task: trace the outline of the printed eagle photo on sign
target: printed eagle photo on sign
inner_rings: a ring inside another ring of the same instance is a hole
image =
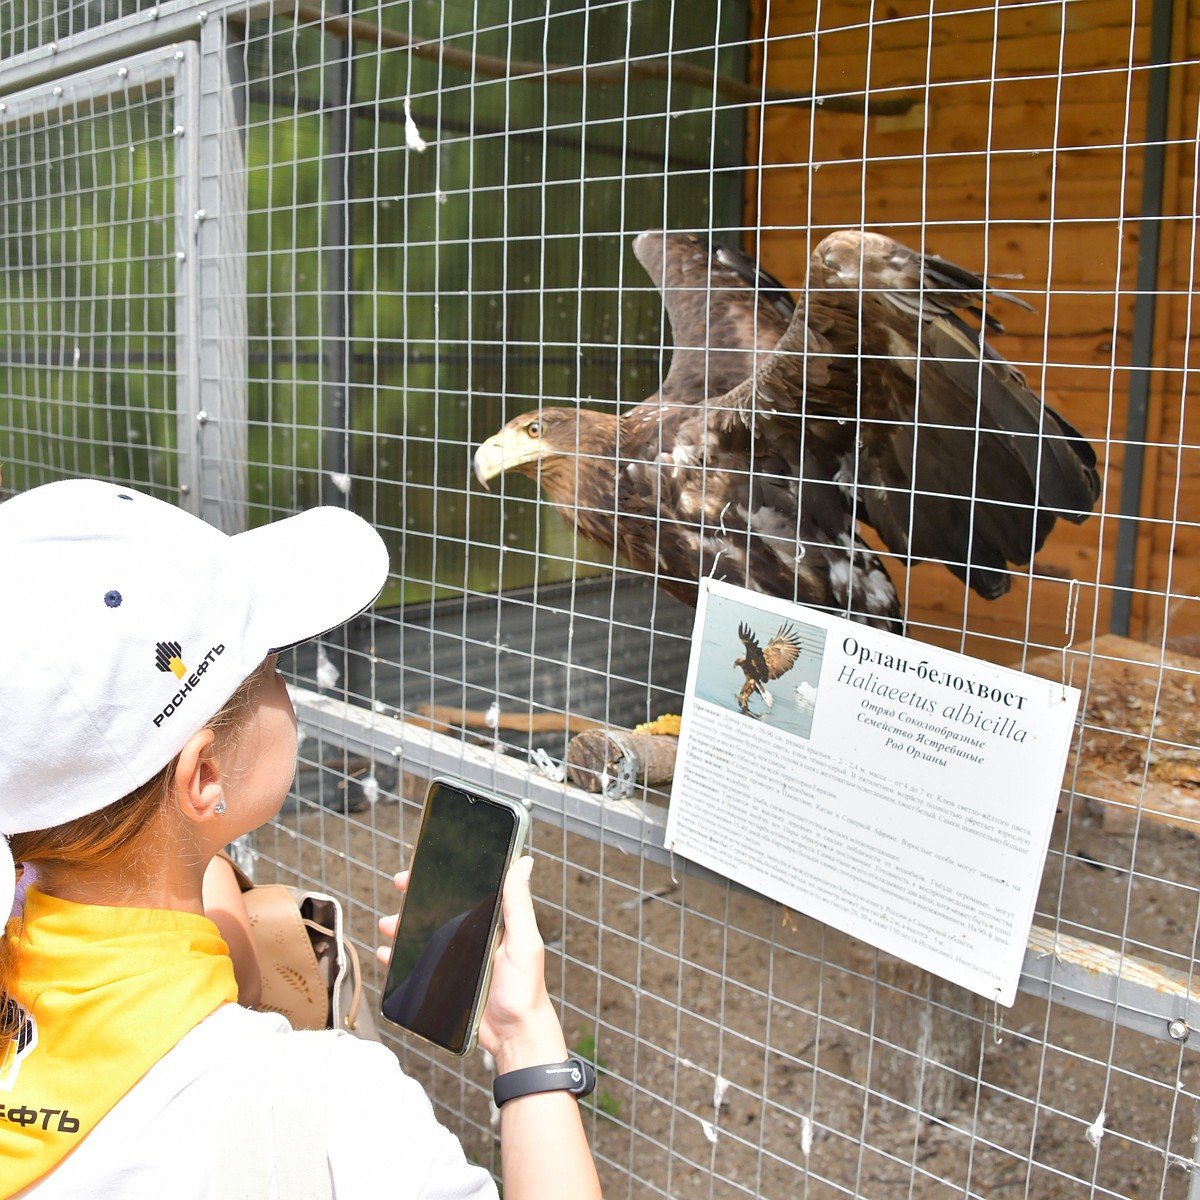
[[[783,623],[765,646],[761,646],[755,634],[747,624],[739,622],[738,633],[746,652],[733,663],[741,669],[746,680],[735,696],[740,709],[745,714],[750,715],[749,703],[751,696],[758,694],[770,709],[774,701],[771,693],[765,686],[767,682],[780,678],[794,666],[802,650],[802,641],[789,623]]]
[[[708,581],[700,585],[704,598],[702,622],[698,622],[693,648],[695,660],[686,689],[697,698],[720,708],[739,721],[745,719],[800,738],[809,738],[818,706],[818,689],[826,647],[826,631],[816,624],[797,618],[798,609],[786,618],[766,612],[750,603],[742,592],[716,594]]]
[[[581,536],[618,553],[672,595],[694,607],[698,580],[707,576],[847,615],[868,625],[899,632],[903,612],[884,565],[859,536],[857,522],[871,526],[897,559],[939,561],[979,595],[994,600],[1011,588],[1011,566],[1029,563],[1060,517],[1079,524],[1091,514],[1100,491],[1094,450],[1074,428],[1032,393],[1021,373],[993,350],[983,333],[1003,330],[984,305],[999,300],[1030,307],[961,267],[874,232],[838,231],[815,249],[800,302],[746,255],[686,233],[643,232],[633,250],[662,294],[675,345],[660,391],[620,415],[575,407],[546,407],[517,416],[476,449],[473,471],[483,485],[512,470],[532,478]]]

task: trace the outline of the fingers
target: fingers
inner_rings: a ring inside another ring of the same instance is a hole
[[[515,912],[527,906],[532,908],[532,901],[530,889],[530,881],[533,865],[533,858],[529,855],[524,855],[513,862],[506,875],[503,891],[503,907],[506,923],[511,911]]]
[[[389,914],[379,918],[377,923],[379,932],[386,939],[388,944],[377,947],[375,953],[377,960],[386,967],[390,963],[391,949],[391,944],[394,939],[399,918],[399,914]],[[407,870],[396,873],[392,879],[396,887],[402,894],[406,890],[410,874]]]
[[[515,861],[508,871],[503,892],[502,907],[506,941],[511,952],[520,952],[541,949],[541,939],[536,922],[530,889],[530,878],[533,866],[533,858],[527,855]]]
[[[392,949],[392,945],[399,919],[397,913],[378,918],[377,924],[380,935],[386,939],[386,943],[376,947],[375,954],[378,961],[385,967],[389,965]]]
[[[537,925],[529,884],[533,860],[526,856],[514,862],[506,877],[503,895],[504,931],[495,963],[491,989],[480,1030],[480,1043],[497,1057],[497,1064],[503,1071],[534,1062],[556,1061],[555,1055],[565,1055],[565,1044],[557,1014],[547,994],[544,973],[544,944]]]

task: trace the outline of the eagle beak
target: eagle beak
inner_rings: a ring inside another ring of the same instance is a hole
[[[502,441],[497,434],[479,445],[473,459],[474,474],[481,485],[488,491],[488,482],[504,471],[504,449]]]
[[[508,471],[519,470],[531,463],[538,463],[541,458],[541,444],[531,440],[523,434],[518,434],[506,427],[479,445],[473,459],[474,473],[479,482],[487,489],[488,482]]]

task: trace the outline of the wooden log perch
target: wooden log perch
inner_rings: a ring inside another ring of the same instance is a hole
[[[676,736],[641,734],[622,729],[602,728],[583,732],[572,738],[568,745],[566,758],[568,775],[571,781],[587,790],[611,796],[627,795],[636,784],[659,786],[669,782],[673,777],[678,740]]]
[[[421,703],[416,712],[428,720],[430,727],[439,732],[447,732],[456,729],[487,730],[500,730],[532,736],[537,733],[594,729],[602,726],[601,722],[574,714],[560,713],[500,712],[490,716],[482,710],[469,709],[437,704]]]

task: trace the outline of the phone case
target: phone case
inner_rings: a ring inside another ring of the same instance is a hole
[[[381,1016],[390,1023],[452,1055],[464,1056],[477,1044],[478,1031],[491,983],[495,951],[503,931],[503,923],[498,893],[490,932],[484,952],[480,982],[469,1011],[464,1039],[461,1046],[448,1044],[453,1040],[448,1034],[443,1038],[432,1036],[413,1026],[423,1023],[411,1016],[389,1014],[387,1010],[401,988],[392,989],[390,975],[380,1005]],[[511,864],[522,853],[529,826],[529,809],[521,801],[486,791],[461,780],[440,776],[430,782],[412,862],[415,868],[420,862],[430,818],[432,800],[438,788],[444,787],[463,794],[471,801],[499,808],[512,818],[511,830],[500,873],[501,886]],[[402,934],[400,926],[393,944],[393,954]],[[454,1007],[453,1012],[462,1012],[461,1007]]]
[[[482,983],[469,1024],[467,1041],[459,1056],[465,1056],[477,1045],[478,1029],[490,990],[495,953],[503,932],[503,917],[501,912],[494,929],[488,951]],[[489,801],[512,807],[517,815],[517,823],[504,874],[522,852],[529,824],[529,810],[523,802],[489,793],[481,793],[477,789],[455,783],[460,789],[475,795],[482,796]]]

